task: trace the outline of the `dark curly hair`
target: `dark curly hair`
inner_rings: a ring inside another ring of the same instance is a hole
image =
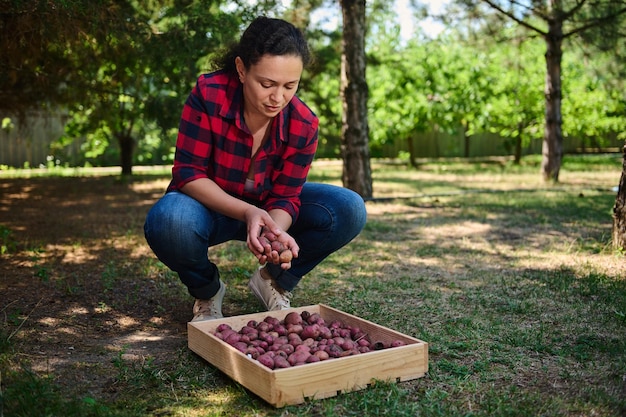
[[[302,60],[304,68],[312,61],[310,50],[302,32],[292,24],[284,20],[262,16],[255,19],[242,34],[239,42],[231,46],[221,58],[216,61],[217,67],[232,73],[236,73],[235,58],[240,57],[247,69],[259,62],[264,54],[277,56],[288,55],[299,56]]]

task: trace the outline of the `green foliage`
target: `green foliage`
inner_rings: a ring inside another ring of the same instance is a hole
[[[0,225],[0,256],[14,252],[16,250],[17,244],[12,230],[4,225]]]
[[[147,2],[112,0],[62,2],[54,9],[46,2],[11,1],[0,25],[15,36],[1,38],[0,49],[8,59],[0,64],[1,108],[18,109],[45,103],[66,108],[69,118],[65,133],[51,148],[51,160],[62,164],[117,165],[128,150],[123,144],[132,144],[133,164],[171,164],[181,108],[198,74],[211,70],[212,59],[238,35],[247,22],[259,13],[280,14],[303,27],[316,55],[315,64],[304,73],[298,93],[320,117],[320,157],[340,156],[342,103],[340,98],[341,30],[312,25],[311,13],[323,5],[339,14],[339,5],[316,0],[292,2],[289,8],[275,6],[276,1],[250,2],[152,0]],[[486,131],[495,134],[512,153],[517,145],[525,146],[543,135],[544,115],[545,43],[539,38],[530,38],[518,27],[503,24],[492,15],[468,24],[448,19],[448,30],[432,40],[418,30],[412,40],[401,39],[398,18],[388,2],[368,2],[367,69],[371,155],[382,155],[383,146],[398,142],[406,158],[412,151],[409,146],[421,133],[434,131],[469,137]],[[563,133],[566,138],[586,138],[585,146],[607,146],[626,133],[626,100],[624,84],[624,41],[619,38],[608,41],[590,31],[584,40],[598,45],[599,50],[581,49],[566,40],[563,61]],[[595,19],[620,2],[602,1],[597,10],[585,7],[577,18]],[[69,144],[80,141],[82,156],[73,155]],[[13,119],[3,118],[2,128],[10,131]]]
[[[137,415],[123,410],[113,410],[90,396],[80,399],[65,399],[51,377],[41,377],[29,370],[24,369],[20,371],[10,371],[3,374],[3,389],[0,393],[0,413],[7,416],[40,417],[66,416],[71,417],[111,417],[116,416],[120,417]]]

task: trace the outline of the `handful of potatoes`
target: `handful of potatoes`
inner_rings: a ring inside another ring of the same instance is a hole
[[[301,313],[291,312],[282,320],[269,316],[260,322],[252,320],[236,332],[229,324],[220,324],[216,329],[214,335],[243,353],[271,369],[279,369],[336,358],[366,353],[375,350],[406,345],[401,339],[390,342],[374,341],[358,327],[349,326],[338,320],[328,323],[317,313],[310,313],[306,311]]]
[[[287,263],[291,262],[293,258],[293,254],[290,249],[284,247],[282,243],[277,240],[271,240],[269,239],[273,237],[275,239],[275,235],[269,233],[264,236],[260,236],[260,240],[263,246],[270,245],[272,250],[279,253],[279,259],[280,263]]]

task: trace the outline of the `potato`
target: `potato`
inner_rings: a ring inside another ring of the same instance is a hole
[[[302,332],[303,328],[302,324],[288,324],[287,327],[289,334],[299,334]]]
[[[329,355],[326,351],[322,350],[319,350],[312,354],[317,357],[321,360],[321,361],[329,359]]]
[[[286,358],[280,355],[278,355],[274,357],[274,369],[287,368],[291,367],[291,365]]]
[[[293,258],[293,254],[290,249],[287,249],[279,253],[279,261],[282,263],[287,263],[291,262]]]
[[[312,324],[304,327],[302,332],[301,334],[301,338],[311,338],[316,339],[320,334],[320,329],[318,325],[316,324]]]
[[[271,369],[274,369],[275,365],[274,360],[272,356],[266,353],[262,355],[258,356],[257,360],[263,365]]]
[[[271,325],[272,327],[281,324],[279,319],[275,317],[271,316],[267,316],[263,321]]]
[[[304,311],[300,313],[289,312],[283,320],[268,315],[262,322],[251,320],[237,332],[227,324],[220,324],[216,329],[214,335],[252,359],[256,359],[263,365],[271,369],[278,369],[337,358],[406,345],[403,340],[381,341],[374,342],[360,327],[351,326],[338,320],[334,320],[327,324],[320,314]]]
[[[280,345],[278,349],[288,354],[288,355],[293,353],[295,350],[294,346],[288,343],[286,343],[281,345]]]
[[[227,323],[223,323],[219,325],[218,326],[216,329],[217,332],[222,332],[225,330],[233,330],[230,325],[226,324]]]
[[[312,363],[321,361],[321,360],[318,356],[314,355],[311,355],[307,358],[306,363]]]
[[[305,363],[309,356],[311,356],[309,352],[307,351],[296,351],[289,355],[288,359],[287,359],[290,365],[294,366],[297,364],[301,363]]]
[[[284,250],[284,248],[281,242],[280,242],[276,240],[272,242],[271,243],[271,248],[272,250],[277,252],[280,253]]]
[[[296,312],[289,312],[285,317],[284,322],[287,326],[291,325],[295,325],[302,324],[302,317]]]

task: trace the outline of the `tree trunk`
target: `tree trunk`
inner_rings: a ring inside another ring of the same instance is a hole
[[[464,146],[464,157],[469,159],[470,155],[470,135],[468,134],[469,128],[469,122],[463,122],[462,124],[463,128]]]
[[[545,38],[547,47],[545,57],[546,61],[545,100],[546,104],[545,117],[545,127],[543,144],[542,149],[542,159],[541,170],[544,181],[550,181],[557,182],[561,165],[563,142],[562,131],[561,96],[561,75],[562,41],[563,37],[562,26],[562,20],[558,19],[549,20],[549,28],[548,33]]]
[[[365,0],[341,0],[343,22],[341,92],[343,106],[342,123],[342,147],[343,168],[342,179],[344,187],[351,189],[359,194],[364,198],[372,198],[372,182],[370,162],[369,139],[369,131],[367,113],[368,89],[365,72],[366,68],[365,55],[365,34],[366,30],[365,17],[366,13]]]
[[[134,147],[134,142],[132,136],[125,134],[120,133],[116,135],[120,149],[120,160],[122,171],[122,176],[132,176],[133,155]]]
[[[515,137],[514,152],[514,164],[516,165],[520,165],[521,161],[522,153],[522,133],[524,126],[525,125],[522,122],[518,123],[518,133],[516,139]]]
[[[626,250],[626,144],[623,148],[623,167],[615,204],[613,208],[613,228],[612,232],[613,248],[621,250]]]
[[[410,163],[411,167],[416,168],[418,168],[417,159],[415,153],[414,137],[412,135],[410,136],[409,136],[407,140],[409,153]]]

